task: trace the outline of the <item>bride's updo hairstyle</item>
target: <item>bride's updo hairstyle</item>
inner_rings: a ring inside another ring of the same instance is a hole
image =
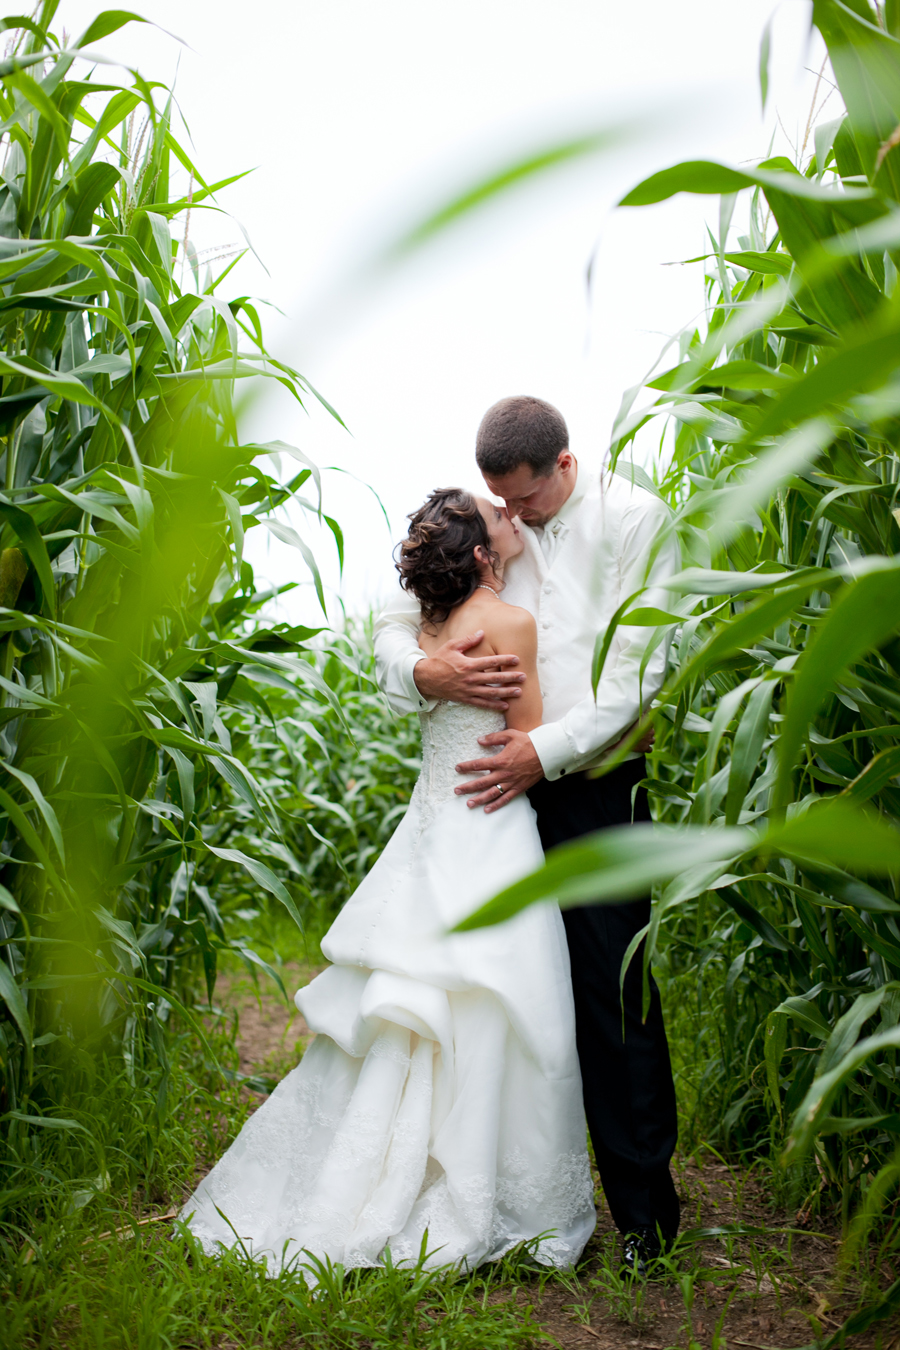
[[[399,559],[395,564],[400,574],[401,585],[418,599],[424,620],[431,623],[444,623],[452,610],[471,596],[479,583],[479,566],[473,551],[479,545],[484,549],[496,574],[498,555],[492,551],[489,531],[474,496],[463,489],[447,488],[433,491],[422,507],[409,516],[410,524],[407,538],[399,545]]]

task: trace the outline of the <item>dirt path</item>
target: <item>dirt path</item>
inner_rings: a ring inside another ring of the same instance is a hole
[[[616,1265],[617,1238],[601,1192],[597,1191],[598,1225],[577,1274],[563,1281],[526,1276],[515,1295],[521,1304],[530,1303],[563,1350],[667,1350],[671,1347],[752,1350],[779,1350],[810,1345],[829,1336],[859,1304],[858,1283],[851,1276],[842,1290],[837,1276],[840,1241],[835,1231],[802,1229],[795,1216],[771,1207],[762,1169],[738,1171],[706,1152],[699,1157],[676,1159],[676,1177],[682,1200],[682,1231],[740,1225],[766,1230],[758,1235],[729,1240],[723,1236],[698,1239],[660,1279],[645,1283],[622,1280]],[[216,989],[217,1003],[239,1015],[237,1043],[242,1073],[278,1079],[297,1064],[312,1035],[299,1013],[261,985],[258,995],[249,979],[223,976]],[[851,1340],[859,1350],[900,1350],[899,1318]],[[283,977],[289,996],[315,972],[286,966]],[[900,1273],[885,1267],[880,1273],[882,1288]]]
[[[282,1077],[299,1063],[303,1051],[311,1038],[311,1033],[302,1016],[292,1003],[288,1004],[274,991],[270,980],[261,974],[259,985],[255,986],[250,976],[222,974],[216,982],[215,1001],[220,1008],[238,1015],[238,1034],[236,1038],[240,1073],[249,1076]],[[291,1000],[296,989],[309,982],[316,972],[295,964],[287,964],[280,971],[287,995]]]

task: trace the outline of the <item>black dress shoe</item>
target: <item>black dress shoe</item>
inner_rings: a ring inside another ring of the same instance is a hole
[[[623,1273],[644,1278],[648,1276],[650,1267],[662,1254],[663,1248],[656,1231],[648,1227],[641,1227],[624,1236],[621,1258],[621,1266]]]

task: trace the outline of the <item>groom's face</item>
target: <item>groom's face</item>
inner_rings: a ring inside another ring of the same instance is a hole
[[[495,477],[483,475],[490,491],[505,500],[510,519],[518,518],[527,524],[541,526],[555,515],[571,494],[577,478],[577,465],[569,450],[560,453],[556,464],[549,475],[536,476],[530,466],[524,465],[505,475]]]

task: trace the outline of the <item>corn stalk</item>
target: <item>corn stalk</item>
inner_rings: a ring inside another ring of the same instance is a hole
[[[269,717],[266,689],[299,688],[327,706],[336,702],[304,646],[317,630],[262,625],[256,616],[265,601],[242,554],[246,531],[264,522],[295,546],[322,591],[308,545],[275,513],[306,484],[314,490],[307,510],[321,517],[319,472],[298,448],[244,443],[234,411],[235,380],[276,382],[301,404],[311,391],[301,375],[268,355],[257,310],[247,298],[222,299],[222,275],[202,274],[187,228],[231,180],[209,184],[174,134],[172,95],[133,71],[123,84],[79,78],[81,51],[106,72],[92,45],[136,16],[108,10],[68,49],[51,32],[57,0],[46,0],[34,20],[6,19],[11,43],[0,65],[0,633],[0,1111],[11,1177],[34,1163],[40,1140],[62,1130],[91,1131],[73,1084],[104,1053],[158,1080],[156,1127],[167,1115],[164,1022],[173,1009],[200,1036],[203,1030],[184,1000],[185,972],[201,968],[210,994],[226,937],[216,895],[237,873],[276,898],[298,922],[302,887],[281,879],[263,859],[233,845],[242,810],[253,816],[259,837],[277,841],[281,827],[269,794],[242,760],[230,730]],[[285,483],[270,471],[273,450],[296,470]]]

